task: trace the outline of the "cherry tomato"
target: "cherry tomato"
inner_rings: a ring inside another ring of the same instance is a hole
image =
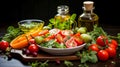
[[[65,44],[67,48],[70,48],[78,46],[77,45],[77,44],[74,39],[70,39],[66,41]]]
[[[113,47],[109,47],[107,48],[106,49],[106,50],[109,54],[110,59],[111,58],[115,58],[116,56],[116,49],[112,48]]]
[[[112,39],[111,42],[113,44],[117,47],[118,47],[118,42],[116,40]]]
[[[90,50],[98,52],[100,49],[99,49],[97,44],[92,44],[87,48]]]
[[[117,48],[114,44],[110,43],[106,45],[109,45],[107,46],[115,49]]]
[[[4,51],[8,48],[6,47],[9,47],[9,42],[8,42],[4,40],[3,39],[0,43],[0,49]]]
[[[38,48],[39,49],[37,45],[35,44],[31,44],[28,48],[28,49],[31,53],[36,52],[38,52]]]
[[[97,37],[96,42],[98,45],[102,46],[106,46],[106,42],[107,38],[106,37],[101,35],[102,36]]]
[[[105,50],[100,50],[97,54],[99,60],[103,61],[107,61],[109,58],[109,53]]]
[[[116,40],[112,39],[107,42],[110,43],[114,45],[115,45],[116,49],[118,46],[118,42]]]
[[[30,44],[36,44],[35,39],[31,39],[29,40]]]

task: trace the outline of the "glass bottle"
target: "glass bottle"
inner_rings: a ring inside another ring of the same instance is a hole
[[[84,5],[83,8],[83,12],[78,18],[78,27],[86,27],[88,32],[93,30],[93,27],[95,24],[98,25],[98,21],[99,19],[98,15],[93,12],[94,7],[93,6],[94,2],[92,1],[84,1],[83,4]]]
[[[61,5],[57,7],[57,12],[58,12],[54,17],[56,23],[54,23],[54,27],[56,28],[63,29],[71,29],[75,28],[77,24],[76,23],[74,18],[77,16],[74,14],[70,15],[72,14],[69,14],[69,7],[66,5]]]
[[[57,12],[59,12],[55,15],[55,19],[59,19],[61,23],[62,22],[63,22],[69,19],[70,17],[69,11],[69,7],[66,5],[61,5],[57,7]]]

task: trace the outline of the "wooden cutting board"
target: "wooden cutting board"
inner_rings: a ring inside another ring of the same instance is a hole
[[[22,50],[20,50],[12,49],[11,52],[12,56],[16,57],[20,59],[25,62],[26,62],[30,61],[28,62],[33,61],[45,61],[46,60],[55,61],[60,60],[58,61],[69,60],[79,60],[80,58],[81,57],[77,57],[75,54],[69,55],[61,55],[63,56],[59,55],[51,55],[42,51],[40,51],[38,55],[36,56],[38,57],[29,56],[25,56],[27,55],[22,54]]]

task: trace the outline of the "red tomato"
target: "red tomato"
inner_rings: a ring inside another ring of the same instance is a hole
[[[85,42],[79,37],[72,37],[75,41],[77,44],[77,46],[81,45]]]
[[[62,30],[61,33],[62,36],[72,36],[73,35],[73,31],[71,30]]]
[[[36,44],[35,39],[31,39],[29,40],[30,44]]]
[[[107,48],[106,49],[106,50],[109,54],[110,59],[111,58],[115,58],[116,56],[116,49],[112,48],[113,47],[109,47]]]
[[[0,43],[0,49],[4,51],[8,48],[6,47],[9,47],[9,42],[2,40]]]
[[[116,40],[112,39],[111,42],[113,44],[117,47],[118,47],[118,42]]]
[[[115,49],[117,48],[114,44],[110,43],[106,45],[109,45],[107,46]]]
[[[98,45],[102,46],[106,46],[106,42],[107,38],[106,37],[101,35],[102,36],[97,37],[96,42]]]
[[[81,34],[79,33],[74,34],[75,37],[80,37]]]
[[[63,38],[61,34],[57,34],[55,38],[56,38],[57,42],[61,43],[62,41],[63,43]]]
[[[97,44],[92,44],[87,48],[90,50],[98,52],[100,49],[99,49]]]
[[[78,46],[77,45],[77,44],[74,39],[70,39],[66,41],[65,44],[67,48],[70,48]]]
[[[45,38],[44,39],[45,42],[50,41],[50,40],[55,38],[55,35],[53,34]]]
[[[39,49],[37,45],[33,44],[31,44],[28,48],[28,49],[31,53],[36,52],[38,52]]]
[[[116,49],[118,46],[118,42],[116,40],[112,39],[107,42],[110,43],[114,45],[115,45]]]
[[[54,28],[54,29],[49,30],[49,33],[52,34],[56,35],[57,34],[61,32],[61,30],[59,29]]]
[[[109,58],[109,53],[105,50],[100,50],[97,54],[99,60],[103,61],[107,61]]]
[[[55,38],[55,35],[53,34],[49,36],[48,37],[48,38],[53,39]]]

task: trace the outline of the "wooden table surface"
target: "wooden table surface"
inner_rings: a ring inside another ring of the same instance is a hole
[[[22,62],[20,58],[17,56],[15,56],[10,60],[9,61],[6,59],[1,55],[0,56],[0,67],[32,67]],[[119,57],[120,52],[120,48],[119,46],[117,53],[117,57],[114,59],[109,59],[109,60],[104,62],[100,62],[100,61],[94,64],[90,63],[88,63],[89,67],[119,67],[120,63],[120,55]],[[103,25],[105,24],[101,25],[102,27],[108,34],[113,35],[117,35],[117,33],[120,33],[120,25],[116,26],[108,25]],[[66,67],[63,62],[62,60],[61,63],[62,64],[57,64],[56,62],[52,61],[53,62],[49,62],[49,67],[57,67],[55,66],[60,67]],[[0,36],[4,35],[4,34],[6,31],[7,26],[3,26],[5,27],[0,27]],[[74,60],[72,61],[74,65],[74,67],[78,67],[79,63],[80,65],[80,60]],[[116,63],[113,63],[114,62]]]

